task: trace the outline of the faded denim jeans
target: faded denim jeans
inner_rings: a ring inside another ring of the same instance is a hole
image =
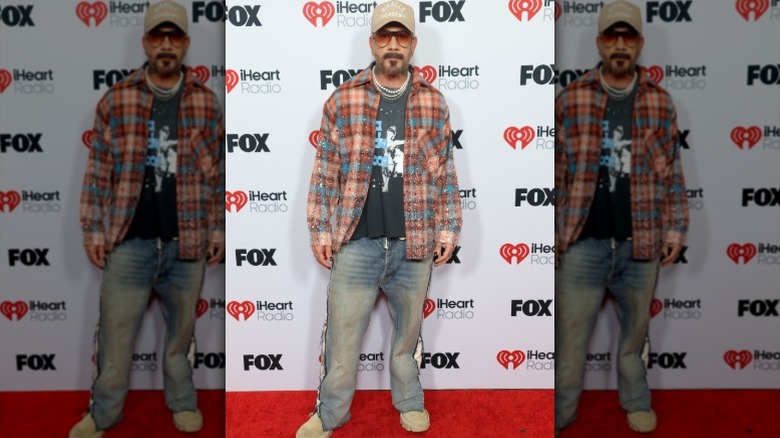
[[[95,361],[96,371],[91,394],[90,409],[98,429],[107,429],[121,421],[125,399],[129,388],[132,359],[136,341],[153,288],[160,297],[166,329],[163,360],[164,390],[167,405],[173,412],[197,410],[197,395],[192,379],[191,357],[194,353],[194,329],[197,302],[199,298],[205,271],[205,259],[187,261],[178,259],[178,241],[163,241],[156,239],[132,239],[118,245],[106,258],[100,297],[100,315],[95,337]]]
[[[421,261],[405,259],[406,240],[381,238],[363,238],[347,243],[334,256],[328,289],[327,316],[322,336],[322,359],[321,378],[316,409],[326,430],[332,430],[346,423],[350,417],[350,406],[355,392],[359,357],[371,314],[380,290],[386,295],[393,324],[390,358],[391,393],[394,406],[399,412],[422,411],[424,407],[422,388],[419,379],[419,372],[422,349],[421,329],[424,303],[426,298],[432,269],[432,255]]]
[[[651,398],[646,378],[646,369],[641,357],[650,320],[650,308],[657,282],[660,260],[642,261],[632,259],[633,242],[589,238],[571,245],[567,252],[561,255],[560,265],[556,271],[555,282],[556,315],[555,328],[556,359],[555,382],[555,428],[560,429],[575,421],[577,407],[583,386],[585,362],[589,343],[606,290],[612,294],[620,327],[617,364],[619,397],[621,405],[628,412],[651,410]]]

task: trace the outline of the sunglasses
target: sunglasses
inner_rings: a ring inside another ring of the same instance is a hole
[[[408,48],[414,36],[410,33],[405,31],[395,32],[382,31],[380,30],[374,34],[373,38],[375,42],[379,47],[383,48],[387,46],[390,42],[394,36],[399,45],[403,48]]]
[[[639,41],[640,37],[638,33],[630,31],[619,31],[608,29],[602,33],[600,37],[603,44],[607,47],[613,47],[618,41],[621,37],[625,45],[632,48],[636,47]]]
[[[158,47],[163,44],[166,37],[168,38],[172,46],[177,48],[182,47],[186,38],[186,34],[180,30],[168,30],[152,29],[146,36],[147,40],[152,47]]]

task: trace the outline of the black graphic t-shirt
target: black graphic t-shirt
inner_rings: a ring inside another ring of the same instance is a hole
[[[177,202],[176,192],[178,111],[183,87],[173,98],[166,100],[154,99],[151,118],[148,122],[149,131],[146,166],[142,190],[133,220],[127,234],[126,239],[137,237],[148,239],[157,237],[168,240],[178,237]]]
[[[364,237],[389,237],[394,238],[405,237],[405,228],[403,198],[404,155],[405,133],[405,113],[409,92],[408,88],[404,95],[394,102],[390,102],[382,98],[379,106],[376,123],[376,133],[372,172],[368,194],[359,222],[352,236],[352,241]]]
[[[622,240],[632,237],[630,198],[631,139],[632,110],[637,88],[630,95],[619,101],[609,98],[606,106],[605,117],[602,123],[603,138],[597,186],[586,223],[580,236],[580,240],[590,237],[599,238],[614,238]]]

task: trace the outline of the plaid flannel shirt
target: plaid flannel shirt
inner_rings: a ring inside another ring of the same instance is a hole
[[[640,72],[633,110],[630,182],[630,199],[633,242],[633,257],[642,260],[658,258],[663,242],[683,244],[688,227],[688,206],[680,155],[676,111],[670,96],[647,76]],[[597,67],[561,91],[556,99],[556,137],[555,160],[556,210],[556,250],[562,254],[572,243],[576,242],[585,224],[596,189],[601,151],[602,125],[608,97],[600,85],[599,68]]]
[[[132,221],[142,189],[148,146],[148,125],[151,115],[153,95],[146,85],[145,68],[139,68],[122,81],[112,86],[98,103],[94,128],[96,136],[91,146],[84,176],[81,196],[80,215],[85,244],[94,245],[103,244],[109,252],[122,241]],[[220,105],[215,94],[201,83],[185,67],[184,89],[179,106],[176,185],[179,243],[179,257],[183,259],[198,259],[206,256],[209,243],[224,243],[224,129]]]
[[[332,245],[334,252],[344,243],[348,242],[360,218],[368,192],[374,153],[375,122],[381,98],[371,81],[373,64],[340,86],[325,103],[319,141],[311,178],[307,206],[307,221],[312,245]],[[433,253],[435,242],[456,245],[459,236],[462,220],[459,192],[453,157],[449,111],[443,96],[410,67],[412,80],[405,120],[404,175],[403,181],[404,217],[407,246],[406,258],[421,259]],[[335,228],[331,228],[331,217],[336,211]]]

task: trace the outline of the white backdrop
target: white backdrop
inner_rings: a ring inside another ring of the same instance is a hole
[[[645,46],[639,62],[672,96],[677,108],[690,212],[690,230],[684,252],[676,264],[662,269],[650,324],[651,353],[649,380],[652,388],[780,388],[780,319],[777,312],[780,295],[780,193],[780,38],[780,9],[775,1],[726,0],[698,1],[638,1],[644,20]],[[563,84],[600,61],[595,45],[598,2],[561,2],[556,27],[556,66]],[[586,388],[616,388],[615,370],[617,321],[610,301],[604,308],[591,345],[586,378]],[[757,7],[759,14],[745,12]]]
[[[70,390],[91,388],[93,339],[98,310],[101,272],[90,264],[84,253],[79,218],[79,198],[96,104],[111,84],[146,61],[141,44],[146,1],[122,1],[128,12],[115,9],[116,2],[97,0],[92,2],[27,0],[13,1],[0,1],[0,214],[0,390]],[[195,382],[199,388],[224,388],[224,304],[224,264],[208,269],[196,326],[199,354],[196,359]],[[183,2],[188,9],[192,42],[187,61],[224,102],[224,24],[203,19],[193,23],[192,2]],[[132,389],[162,388],[162,337],[164,325],[156,299],[146,316],[137,346],[131,379]]]
[[[430,361],[420,373],[425,388],[552,388],[553,312],[551,255],[540,250],[526,255],[525,248],[552,244],[553,205],[544,205],[544,189],[552,188],[552,135],[548,132],[534,139],[538,125],[547,131],[553,123],[553,86],[520,83],[523,64],[543,65],[553,63],[553,8],[539,2],[466,0],[462,1],[410,1],[417,19],[418,46],[412,62],[443,93],[449,104],[456,148],[454,152],[464,212],[463,229],[456,260],[434,270],[423,328],[424,347]],[[228,134],[237,139],[232,152],[228,140],[227,223],[228,228],[226,345],[228,352],[226,386],[228,391],[315,389],[318,385],[320,333],[324,319],[328,271],[318,265],[311,254],[305,218],[305,205],[323,104],[336,86],[372,61],[368,42],[373,1],[319,1],[229,1],[231,22],[227,24],[226,66],[236,74],[232,82],[228,73]],[[389,388],[388,359],[391,326],[384,299],[378,302],[363,345],[358,388]],[[536,206],[525,200],[515,207],[516,189],[526,189]],[[260,25],[248,26],[251,8],[258,7]],[[446,75],[453,68],[470,68],[471,76]],[[525,4],[534,8],[532,18],[516,10]],[[511,312],[513,300],[524,300],[515,316]]]

